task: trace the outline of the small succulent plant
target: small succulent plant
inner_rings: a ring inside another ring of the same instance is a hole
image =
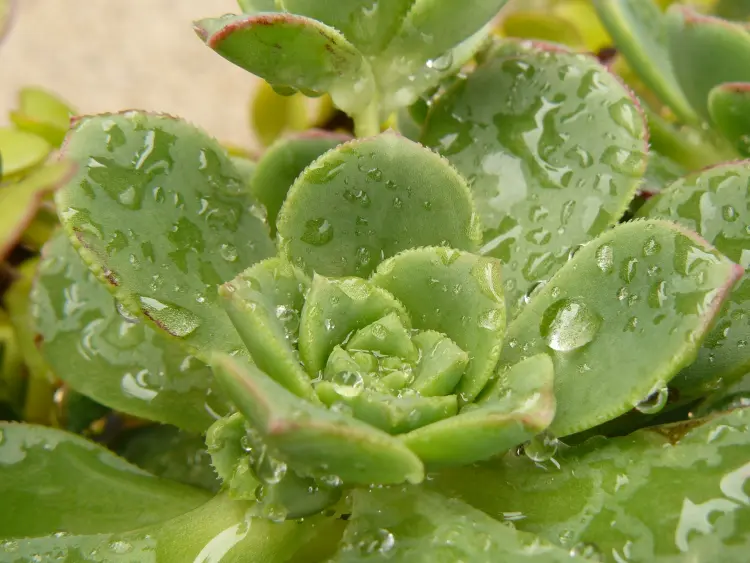
[[[346,7],[322,0],[243,0],[243,14],[196,22],[197,34],[220,55],[268,81],[253,107],[267,149],[257,161],[223,146],[195,127],[170,115],[133,111],[75,118],[56,162],[47,153],[61,141],[60,106],[28,95],[0,147],[13,175],[0,196],[44,173],[52,177],[32,194],[52,190],[61,228],[50,235],[39,257],[8,262],[19,275],[5,295],[14,356],[2,355],[0,381],[15,381],[13,404],[40,379],[64,381],[66,424],[21,413],[16,419],[47,424],[0,423],[0,562],[50,561],[335,563],[384,562],[657,562],[746,560],[750,542],[750,410],[750,314],[746,268],[750,263],[750,163],[745,156],[743,49],[750,36],[742,24],[646,1],[541,2],[496,16],[504,0],[476,1],[470,11],[454,2],[352,0]],[[312,130],[280,135],[311,123],[301,95],[321,96],[352,118],[355,132]],[[609,36],[629,71],[556,43],[512,38],[548,36],[539,7],[572,26],[571,47],[610,51]],[[17,164],[25,134],[48,143],[33,162]],[[595,36],[582,34],[596,11],[602,24]],[[15,249],[30,219],[4,240]],[[30,378],[12,378],[25,365]],[[110,449],[77,434],[87,432]]]

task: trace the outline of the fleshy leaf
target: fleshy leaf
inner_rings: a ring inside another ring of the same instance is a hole
[[[534,10],[517,10],[503,16],[497,31],[506,37],[541,40],[563,44],[571,47],[578,48],[582,47],[583,41],[577,28],[572,22],[561,16],[550,11]]]
[[[583,563],[589,560],[540,539],[536,536],[515,530],[511,525],[499,522],[457,499],[411,487],[407,488],[379,488],[368,490],[358,489],[353,492],[352,517],[344,535],[339,551],[330,563],[358,563],[363,562],[418,563],[491,562],[514,563]]]
[[[242,176],[234,167],[222,147],[199,130],[169,116],[128,112],[82,118],[66,140],[65,152],[80,168],[76,177],[64,188],[56,192],[56,200],[63,224],[85,261],[128,311],[146,317],[164,332],[181,339],[184,345],[205,361],[213,350],[235,351],[242,348],[242,343],[218,302],[217,287],[254,263],[276,253],[265,225],[249,211],[254,202],[245,187]]]
[[[101,403],[130,414],[175,425],[193,431],[204,431],[226,408],[212,390],[213,380],[211,370],[201,362],[188,354],[175,342],[141,322],[119,307],[106,288],[95,279],[61,232],[46,245],[32,299],[32,312],[35,316],[42,352],[55,374],[74,388]]]
[[[555,398],[553,394],[553,366],[549,357],[542,353],[517,363],[501,376],[502,386],[486,396],[478,406],[474,405],[465,407],[459,415],[416,430],[402,437],[405,444],[429,466],[434,467],[469,464],[488,459],[533,438],[549,426],[555,414]]]
[[[411,387],[421,395],[426,397],[447,395],[455,389],[464,373],[469,362],[469,354],[444,335],[435,331],[423,331],[413,336],[412,340],[419,348],[421,359],[416,369],[414,382]]]
[[[555,396],[557,400],[557,414],[549,430],[559,437],[588,429],[623,414],[666,385],[677,372],[692,362],[715,317],[732,287],[744,271],[694,234],[666,221],[637,221],[619,225],[583,247],[536,293],[509,326],[505,347],[501,355],[501,366],[510,365],[525,357],[542,352],[550,354],[555,364]]]
[[[355,418],[393,435],[405,433],[457,415],[458,410],[458,401],[455,395],[424,397],[416,395],[399,397],[367,389],[363,390],[349,387],[342,392],[342,387],[324,380],[315,387],[318,395],[325,404],[330,407],[341,404],[351,409],[352,414]]]
[[[340,487],[324,485],[309,477],[301,477],[270,454],[267,446],[258,439],[257,434],[247,423],[242,414],[237,413],[216,422],[209,430],[206,441],[215,469],[232,499],[258,501],[262,507],[261,512],[271,519],[291,518],[295,519],[317,514],[338,501],[341,495]]]
[[[381,431],[342,414],[312,405],[290,393],[252,365],[239,363],[237,359],[226,356],[215,358],[213,365],[217,376],[240,411],[260,434],[267,445],[278,452],[278,456],[297,472],[314,476],[334,476],[349,484],[421,482],[424,477],[424,469],[419,459],[396,439]]]
[[[670,57],[669,40],[666,17],[653,0],[594,0],[594,5],[603,23],[614,40],[619,51],[623,53],[631,67],[637,72],[640,79],[650,88],[684,121],[695,124],[699,119],[682,90],[675,75]]]
[[[370,139],[356,140],[330,151],[317,160],[297,179],[281,209],[277,224],[278,232],[283,240],[283,252],[297,265],[326,276],[368,276],[382,260],[410,248],[433,245],[443,245],[463,250],[474,250],[478,246],[480,235],[469,190],[465,180],[440,157],[417,144],[392,133],[386,133]]]
[[[498,360],[505,333],[505,307],[499,261],[447,248],[425,248],[403,252],[380,265],[372,278],[372,283],[387,290],[403,303],[410,315],[415,329],[432,330],[445,334],[470,356],[470,361],[458,388],[462,403],[471,402],[478,395],[489,379]]]
[[[27,171],[43,163],[52,150],[50,144],[43,138],[29,132],[8,128],[0,128],[0,151],[2,178],[10,177]]]
[[[75,166],[70,161],[61,161],[44,167],[32,172],[27,176],[15,182],[0,186],[0,260],[4,258],[20,240],[25,229],[30,225],[43,201],[45,195],[50,193],[71,178],[75,170]]]
[[[750,268],[750,210],[748,206],[750,175],[750,161],[722,165],[696,173],[679,180],[646,204],[640,211],[640,216],[673,220],[698,233],[730,259],[746,268]],[[729,385],[750,370],[750,275],[746,273],[730,294],[695,361],[684,369],[670,384],[679,391],[681,400],[700,398],[717,385]]]
[[[267,219],[273,234],[276,229],[276,219],[289,190],[298,176],[316,159],[329,150],[350,139],[348,135],[321,132],[309,132],[293,137],[279,141],[268,150],[258,164],[251,186],[253,195],[266,207]]]
[[[369,351],[386,356],[395,356],[415,363],[419,356],[418,348],[412,343],[410,329],[404,326],[398,313],[392,312],[378,320],[354,332],[346,343],[346,350],[351,351]]]
[[[215,492],[219,489],[220,483],[211,465],[211,458],[206,449],[206,444],[202,436],[185,432],[173,426],[161,425],[155,425],[133,430],[118,437],[117,453],[131,463],[152,474],[162,478]]]
[[[709,113],[714,124],[730,141],[739,152],[746,156],[750,156],[750,83],[725,83],[714,88],[709,95]]]
[[[41,535],[63,532],[75,534],[88,534],[125,531],[156,523],[182,514],[207,501],[209,497],[205,492],[155,477],[131,465],[102,447],[75,435],[55,429],[38,426],[0,422],[0,466],[3,470],[0,491],[4,510],[0,511],[0,537],[7,538]]]
[[[708,104],[709,94],[714,87],[726,82],[750,82],[750,32],[739,24],[699,14],[688,7],[676,5],[671,8],[668,15],[670,51],[673,67],[678,80],[687,98],[702,117],[707,120],[709,116]]]
[[[481,253],[499,258],[504,264],[506,297],[513,317],[525,293],[534,284],[547,278],[566,261],[569,251],[617,222],[627,207],[646,169],[646,127],[637,103],[613,75],[592,58],[565,52],[550,46],[525,48],[522,44],[509,43],[434,102],[425,124],[423,143],[440,151],[470,182],[485,231]]]
[[[44,359],[35,341],[36,333],[32,311],[30,292],[38,265],[38,260],[34,259],[25,262],[16,269],[17,278],[4,294],[4,303],[15,335],[19,350],[28,373],[23,413],[23,421],[39,424],[49,424],[53,406],[54,381],[55,377],[49,365]]]
[[[23,385],[23,359],[17,338],[9,318],[4,311],[0,308],[0,405],[6,404],[18,415],[22,414],[22,406],[24,390]]]
[[[409,315],[403,305],[388,292],[359,278],[331,279],[316,275],[302,311],[299,335],[299,349],[300,357],[310,376],[314,379],[324,368],[329,354],[353,332],[362,328],[393,312],[398,314],[402,322],[409,328],[410,322]]]
[[[608,561],[626,560],[635,563],[665,563],[679,561],[728,561],[740,563],[745,560],[749,549],[750,501],[746,493],[750,467],[750,435],[747,431],[750,410],[743,409],[711,419],[694,420],[674,425],[643,430],[629,436],[609,440],[599,437],[557,455],[557,464],[534,462],[524,456],[507,455],[502,461],[487,466],[444,471],[428,483],[443,493],[459,497],[493,517],[512,520],[518,529],[535,533],[570,550],[596,545],[594,554]]]
[[[414,0],[350,0],[343,4],[337,0],[281,0],[280,4],[286,11],[318,20],[339,31],[366,55],[376,55],[380,53],[399,30],[404,19],[414,4]]]
[[[277,523],[254,517],[252,503],[234,501],[225,495],[219,495],[202,506],[170,520],[130,532],[89,535],[74,535],[58,534],[45,537],[0,541],[0,563],[36,563],[40,561],[84,561],[93,563],[176,563],[217,561],[216,556],[224,563],[306,563],[324,560],[334,551],[336,543],[342,532],[342,521],[331,518],[310,518],[302,522]]]
[[[429,0],[419,0],[414,3],[398,33],[389,46],[388,53],[404,54],[411,58],[418,56],[424,61],[436,59],[481,30],[495,17],[508,0],[473,0],[470,10],[460,3]]]
[[[54,147],[60,146],[70,125],[70,119],[75,113],[70,107],[54,95],[40,88],[28,87],[20,90],[18,97],[18,109],[11,112],[10,117],[12,121],[19,129],[30,132],[43,138]]]
[[[205,41],[207,45],[229,61],[261,77],[273,85],[329,93],[335,104],[349,114],[359,114],[370,104],[374,89],[374,80],[369,65],[361,53],[338,31],[316,20],[287,13],[264,13],[259,15],[227,16],[195,22],[196,33]]]
[[[256,365],[276,381],[294,394],[309,400],[315,400],[315,395],[309,377],[302,367],[296,352],[296,344],[299,338],[300,320],[306,293],[310,290],[311,281],[299,270],[283,259],[271,258],[255,265],[241,274],[231,282],[224,284],[219,290],[225,309],[248,349]]]

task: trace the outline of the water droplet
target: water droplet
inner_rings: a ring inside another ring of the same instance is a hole
[[[142,307],[142,311],[157,324],[172,335],[179,337],[186,337],[195,331],[200,325],[200,318],[193,313],[183,308],[176,305],[162,302],[153,298],[141,296],[139,299]]]
[[[582,557],[584,558],[592,563],[599,563],[604,561],[602,553],[595,544],[582,542],[572,547],[569,552],[570,557]]]
[[[366,175],[367,181],[379,182],[382,181],[383,174],[381,170],[377,168],[374,168],[367,171]]]
[[[630,258],[623,262],[620,271],[620,277],[624,282],[629,283],[633,281],[636,275],[637,271],[637,266],[638,260],[635,258]]]
[[[291,96],[297,93],[297,89],[286,85],[272,84],[271,86],[274,91],[278,94],[282,96]]]
[[[611,272],[613,268],[614,256],[613,248],[611,244],[604,244],[597,249],[596,254],[596,259],[597,265],[602,272],[607,273]]]
[[[395,538],[392,533],[385,529],[380,529],[370,534],[368,534],[358,542],[357,547],[362,554],[385,554],[392,550],[395,545]]]
[[[478,324],[481,328],[492,331],[500,331],[505,325],[505,315],[503,309],[490,309],[479,315]]]
[[[722,209],[722,217],[728,222],[733,222],[737,220],[738,214],[736,210],[733,206],[729,205],[725,205]]]
[[[534,296],[540,292],[544,286],[548,283],[547,280],[540,280],[535,282],[530,286],[523,299],[526,304],[530,303]]]
[[[557,452],[560,443],[558,439],[547,431],[536,436],[526,444],[524,446],[524,454],[533,461],[538,462],[544,462],[550,460]]]
[[[117,554],[124,554],[128,553],[133,550],[133,546],[128,542],[120,540],[112,541],[109,545],[109,549],[113,552]]]
[[[229,262],[233,262],[237,260],[238,256],[238,252],[235,246],[225,243],[220,246],[220,254],[223,259]]]
[[[448,51],[447,53],[435,59],[429,60],[427,61],[426,66],[431,69],[439,71],[445,71],[449,69],[453,64],[453,55],[452,51]]]
[[[400,197],[394,197],[393,202],[393,206],[394,208],[399,209],[403,206],[403,202]]]
[[[268,503],[263,506],[262,515],[267,519],[275,523],[281,523],[285,521],[288,515],[288,510],[282,504],[278,503]]]
[[[324,322],[324,326],[327,331],[331,331],[335,329],[335,324],[333,320],[331,319],[325,319]]]
[[[661,387],[636,404],[635,409],[644,414],[655,414],[663,410],[667,403],[669,395],[669,390],[667,386],[661,386]]]
[[[117,311],[123,318],[126,321],[133,324],[136,324],[140,322],[140,318],[137,316],[132,314],[119,302],[117,302],[116,307]]]
[[[591,342],[595,337],[601,325],[602,320],[600,316],[589,308],[581,299],[563,299],[551,304],[543,314],[540,329],[540,334],[546,341],[548,346],[554,350],[564,352],[575,350]]]
[[[644,244],[643,249],[643,256],[653,256],[659,253],[661,249],[661,245],[658,242],[655,237],[649,237]]]
[[[287,464],[266,454],[262,458],[255,468],[255,473],[262,482],[268,485],[273,485],[278,483],[283,479],[287,472]]]
[[[305,224],[305,231],[300,238],[302,241],[315,246],[322,246],[327,244],[332,240],[334,232],[333,227],[327,219],[322,218],[308,220]]]
[[[585,242],[584,244],[580,244],[575,246],[569,251],[568,256],[568,260],[572,260],[575,256],[585,245]]]

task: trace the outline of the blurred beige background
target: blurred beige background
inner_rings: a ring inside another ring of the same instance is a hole
[[[255,78],[216,55],[195,36],[191,23],[195,19],[239,11],[235,0],[17,0],[15,18],[9,33],[0,47],[0,123],[7,123],[7,112],[14,107],[16,91],[23,85],[38,85],[57,92],[83,114],[132,108],[162,111],[181,116],[203,127],[221,140],[246,145],[253,143],[247,124],[247,103]]]

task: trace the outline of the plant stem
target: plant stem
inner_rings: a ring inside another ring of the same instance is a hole
[[[354,117],[355,129],[355,135],[358,137],[371,137],[380,133],[379,104],[374,100],[365,110]]]

